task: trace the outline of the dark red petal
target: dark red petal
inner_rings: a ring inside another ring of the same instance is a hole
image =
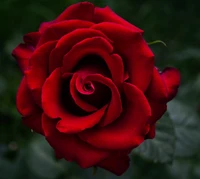
[[[94,54],[99,56],[104,60],[107,65],[107,66],[110,71],[113,80],[115,84],[121,84],[123,80],[124,74],[124,69],[123,62],[120,56],[116,54],[109,55],[112,53],[113,49],[112,45],[105,39],[101,37],[93,37],[91,38],[87,38],[78,43],[72,47],[72,48],[64,57],[63,62],[63,66],[62,71],[65,72],[71,72],[73,69],[83,57],[88,55],[89,54]]]
[[[93,54],[98,55],[107,61],[109,61],[110,60],[106,60],[111,56],[109,55],[113,50],[113,48],[111,44],[105,39],[101,37],[93,37],[91,38],[87,38],[85,39],[73,46],[71,50],[64,56],[63,63],[63,69],[62,67],[63,72],[70,72],[78,63],[83,57],[88,55]],[[77,53],[78,52],[80,53]]]
[[[156,68],[154,68],[152,79],[150,84],[147,90],[146,95],[149,100],[160,102],[166,102],[167,100],[167,95],[168,97],[167,90],[166,86],[161,76]]]
[[[26,79],[24,76],[23,78],[18,89],[17,95],[16,98],[16,103],[17,109],[22,116],[24,117],[29,116],[35,112],[39,111],[38,110],[38,106],[35,103],[32,96],[27,84]]]
[[[43,133],[43,131],[41,127],[41,110],[35,103],[33,99],[30,91],[28,88],[25,77],[23,77],[18,90],[16,100],[16,105],[19,112],[22,115],[23,123],[30,128],[37,132],[41,134]]]
[[[78,74],[75,73],[72,78],[70,82],[70,93],[74,101],[77,105],[78,106],[82,109],[87,112],[93,112],[98,110],[97,108],[92,105],[91,105],[83,100],[82,100],[78,94],[78,92],[76,88],[76,85],[79,85],[76,83],[80,83],[80,80],[78,78]]]
[[[65,9],[55,20],[48,22],[46,22],[42,23],[39,29],[40,32],[44,32],[47,29],[53,24],[61,21],[75,19],[85,21],[91,21],[93,20],[94,12],[94,5],[92,3],[86,2],[82,2],[80,3],[74,4]]]
[[[166,103],[162,103],[151,101],[149,101],[149,103],[151,107],[152,115],[150,119],[149,120],[149,124],[155,124],[156,121],[159,120],[166,111],[167,110],[167,106]]]
[[[29,44],[33,46],[34,47],[36,47],[37,44],[41,35],[41,33],[39,32],[33,32],[29,33],[25,35],[24,35],[23,39],[26,44]]]
[[[104,23],[95,24],[94,26],[90,27],[101,31],[112,40],[114,44],[113,45],[118,54],[123,58],[124,62],[126,68],[129,73],[129,77],[130,83],[134,84],[135,85],[144,92],[146,90],[151,80],[152,75],[154,66],[154,56],[152,52],[145,41],[144,40],[141,34],[141,33],[135,31],[131,29],[118,24],[106,22],[102,22]]]
[[[167,89],[168,97],[168,101],[169,101],[175,97],[177,93],[180,83],[180,73],[177,69],[169,67],[167,68],[166,68],[162,71],[161,76],[163,80],[165,83]]]
[[[95,23],[108,22],[112,22],[120,24],[132,29],[133,30],[137,32],[143,33],[143,30],[142,30],[130,23],[125,20],[112,11],[107,5],[105,8],[101,8],[97,7],[95,9],[94,17],[94,21]]]
[[[100,162],[97,166],[98,166],[107,170],[119,176],[121,175],[128,169],[130,160],[128,155],[112,155],[110,156],[104,160]]]
[[[29,61],[29,59],[33,53],[34,50],[32,46],[30,45],[24,44],[20,44],[13,50],[12,54],[14,58],[15,57],[20,68],[22,72],[23,72],[28,69]]]
[[[155,125],[156,123],[162,116],[166,111],[167,110],[167,106],[166,103],[162,103],[154,101],[149,101],[149,103],[151,107],[152,115],[149,120],[150,127],[150,131],[147,134],[145,138],[148,139],[150,138],[151,139],[155,137]]]
[[[56,121],[49,118],[44,114],[43,113],[42,123],[42,127],[43,127],[46,138],[50,144],[58,154],[64,158],[69,161],[74,161],[78,163],[81,167],[86,168],[91,167],[95,165],[109,156],[110,154],[109,152],[97,149],[80,140],[77,136],[73,135],[69,135],[63,134],[57,131],[55,127],[56,125]]]
[[[87,21],[91,21],[93,20],[94,10],[94,5],[92,3],[86,2],[79,2],[81,3],[74,4],[65,9],[63,13],[59,15],[56,19],[56,21],[60,21],[72,19],[77,19]]]
[[[112,97],[107,110],[104,117],[102,119],[98,125],[102,127],[105,126],[111,123],[119,117],[123,109],[122,108],[122,103],[119,91],[118,90],[114,83],[113,83],[111,79],[105,77],[99,74],[91,74],[93,75],[89,75],[84,79],[87,81],[94,81],[99,82],[109,87],[112,93]],[[103,92],[101,93],[103,94]],[[103,99],[103,95],[102,96]]]
[[[42,33],[49,27],[53,24],[57,22],[54,20],[53,21],[45,22],[41,23],[39,28],[39,32]]]
[[[99,122],[102,117],[103,116],[106,109],[107,105],[103,107],[97,111],[89,115],[85,116],[76,116],[72,114],[66,109],[65,109],[60,100],[61,98],[61,87],[62,82],[61,73],[59,68],[58,68],[52,72],[45,82],[42,91],[42,106],[44,111],[49,117],[54,118],[58,118],[62,119],[57,123],[57,128],[60,132],[67,133],[76,133],[81,131],[87,128],[91,128],[92,127]]]
[[[27,126],[33,130],[34,131],[43,135],[42,122],[42,118],[41,120],[42,114],[42,110],[37,110],[39,111],[35,112],[29,116],[25,117],[22,117],[23,121],[22,119],[23,124]]]
[[[156,131],[155,125],[154,123],[151,127],[150,125],[150,130],[145,137],[145,139],[153,139],[155,137]]]
[[[68,134],[71,134],[80,132],[88,128],[90,128],[96,125],[100,121],[104,114],[106,110],[107,106],[107,105],[97,111],[89,115],[85,116],[76,116],[72,114],[68,113],[70,112],[65,112],[65,114],[61,114],[62,116],[61,120],[57,123],[56,127],[60,132]]]
[[[96,37],[96,36],[107,38],[103,33],[97,30],[91,29],[87,29],[81,28],[83,29],[79,29],[72,31],[73,32],[67,34],[61,38],[58,42],[57,46],[56,47],[52,52],[50,56],[49,63],[49,67],[51,73],[55,68],[56,68],[61,66],[63,61],[63,57],[74,45],[83,40],[87,38]]]
[[[117,86],[121,84],[122,84],[122,83],[124,80],[124,66],[122,58],[117,54],[112,54],[110,60],[107,60],[106,62],[111,73],[113,81]]]
[[[53,24],[50,26],[48,28],[42,35],[39,41],[37,46],[39,46],[49,41],[61,39],[60,38],[63,36],[75,30],[75,29],[84,28],[88,28],[92,26],[93,24],[92,22],[77,20],[66,20],[68,21],[64,21]]]
[[[125,104],[123,113],[114,123],[103,128],[97,129],[86,130],[80,133],[79,132],[79,137],[83,140],[94,146],[98,148],[112,150],[121,150],[129,148],[132,148],[136,147],[144,141],[144,136],[146,132],[146,125],[148,120],[151,115],[151,110],[149,104],[142,91],[141,91],[135,86],[124,82]]]
[[[52,42],[48,42],[43,45],[35,50],[31,58],[30,59],[30,66],[29,70],[26,71],[27,82],[30,89],[34,98],[34,99],[38,105],[41,105],[41,91],[43,84],[45,81],[48,75],[48,63],[49,55],[52,50],[55,46],[57,42],[58,41],[50,41]]]

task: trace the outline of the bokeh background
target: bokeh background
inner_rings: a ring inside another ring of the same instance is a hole
[[[180,70],[182,78],[179,93],[175,100],[169,104],[168,116],[165,116],[157,125],[157,135],[155,140],[148,142],[131,154],[132,162],[128,171],[121,178],[99,168],[93,176],[93,169],[82,170],[76,164],[67,162],[63,160],[57,161],[55,158],[51,149],[42,137],[36,134],[21,124],[21,119],[15,107],[15,95],[22,75],[21,74],[15,60],[11,57],[11,52],[16,45],[22,41],[23,34],[37,30],[41,22],[52,20],[64,10],[69,5],[78,2],[77,0],[0,0],[0,20],[1,24],[0,29],[0,179],[90,179],[94,178],[103,179],[129,179],[133,178],[138,179],[177,179],[196,179],[200,178],[200,120],[199,116],[200,112],[200,14],[199,8],[200,6],[200,0],[164,0],[160,1],[156,0],[89,0],[96,5],[103,7],[107,5],[111,7],[114,11],[125,19],[139,27],[145,31],[144,37],[148,43],[157,40],[163,40],[167,45],[167,47],[161,44],[155,44],[150,46],[156,57],[156,65],[161,69],[165,66],[174,66]]]

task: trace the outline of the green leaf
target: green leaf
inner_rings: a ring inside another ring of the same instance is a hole
[[[151,45],[159,43],[163,44],[166,48],[167,47],[166,43],[160,40],[154,40],[156,41],[149,42],[148,45]]]
[[[9,160],[5,157],[0,157],[0,179],[12,179],[25,178],[27,173],[27,171],[23,158],[24,160],[24,151],[22,150],[20,151],[19,151],[15,159],[11,160]]]
[[[47,179],[54,179],[64,172],[67,168],[65,169],[61,163],[61,162],[56,161],[53,156],[53,150],[42,136],[32,142],[29,147],[28,150],[28,155],[26,161],[31,172],[33,172],[34,175]]]
[[[190,161],[184,160],[174,160],[172,165],[168,166],[167,167],[168,172],[172,175],[170,176],[174,176],[172,177],[176,179],[178,178],[183,179],[192,179],[193,177],[192,178],[191,173],[192,163]]]
[[[200,144],[200,121],[199,117],[194,109],[191,107],[181,103],[179,101],[173,100],[168,105],[168,111],[170,116],[173,121],[175,128],[175,132],[177,140],[176,141],[176,145],[175,156],[178,157],[188,157],[193,155],[199,152]]]
[[[140,146],[133,150],[136,154],[138,154],[142,157],[149,160],[153,160],[154,162],[167,163],[171,163],[173,159],[173,155],[175,147],[175,137],[173,124],[171,120],[167,114],[166,114],[158,121],[160,122],[156,124],[156,137],[153,139],[149,139],[143,142]]]

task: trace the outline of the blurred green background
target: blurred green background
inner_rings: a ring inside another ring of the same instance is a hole
[[[155,141],[149,141],[135,151],[130,155],[133,159],[129,170],[122,176],[118,177],[102,169],[98,169],[94,177],[92,169],[83,170],[73,163],[69,163],[63,160],[57,161],[56,160],[51,149],[42,137],[32,132],[27,128],[21,124],[20,116],[16,110],[15,105],[15,96],[21,78],[21,74],[15,61],[11,56],[11,52],[16,45],[22,41],[23,34],[37,30],[41,22],[52,20],[64,10],[69,5],[79,1],[76,0],[0,0],[0,20],[1,24],[0,31],[0,179],[89,179],[93,178],[102,179],[116,179],[114,178],[128,179],[132,178],[139,179],[153,179],[158,178],[167,179],[196,179],[200,178],[200,119],[199,117],[200,111],[200,13],[199,9],[200,5],[200,0],[164,0],[160,1],[156,0],[89,0],[97,6],[103,7],[107,5],[111,7],[114,11],[125,19],[139,27],[145,31],[144,37],[148,43],[158,39],[163,41],[167,44],[167,48],[161,44],[155,44],[150,46],[156,57],[156,66],[162,69],[165,66],[173,66],[179,69],[182,77],[180,90],[178,95],[174,101],[169,103],[168,115],[157,124],[157,135]]]

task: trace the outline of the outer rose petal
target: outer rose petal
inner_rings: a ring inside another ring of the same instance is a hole
[[[22,80],[20,85],[18,91],[16,99],[16,103],[18,111],[19,111],[22,116],[23,122],[25,125],[29,127],[35,131],[39,133],[44,133],[42,132],[41,121],[41,111],[42,111],[35,103],[33,99],[30,91],[28,88],[25,77]]]
[[[12,54],[14,58],[15,57],[20,68],[22,72],[23,72],[28,69],[29,61],[29,59],[33,53],[34,49],[31,45],[24,44],[20,44],[13,50]]]
[[[129,81],[143,91],[145,91],[147,88],[151,80],[152,75],[154,66],[154,56],[152,52],[145,41],[144,40],[141,34],[141,33],[135,31],[127,27],[118,24],[106,22],[102,22],[104,23],[95,24],[94,26],[90,27],[101,31],[113,41],[113,45],[120,56],[123,58],[125,66],[127,69],[129,73]]]
[[[166,102],[167,100],[168,95],[167,93],[167,89],[165,84],[161,76],[156,68],[154,66],[154,69],[152,79],[150,84],[147,90],[146,95],[149,100],[151,100],[159,102]]]
[[[113,173],[119,176],[123,174],[128,168],[129,167],[129,163],[130,159],[129,159],[128,155],[112,155],[110,156],[104,160],[100,162],[97,166],[101,167],[112,172]]]
[[[23,78],[18,89],[17,95],[16,98],[16,105],[19,112],[23,117],[29,116],[35,112],[36,111],[38,111],[38,107],[35,103],[31,94],[30,89],[29,91],[28,87],[25,77],[23,77]]]
[[[168,101],[169,101],[175,97],[177,93],[179,85],[180,85],[180,73],[177,69],[168,67],[169,68],[165,68],[161,74],[161,76],[163,80],[165,83],[167,89],[168,95]]]
[[[157,120],[161,118],[164,113],[166,112],[167,108],[167,107],[166,103],[160,103],[152,101],[149,101],[150,107],[151,107],[152,115],[149,120],[149,124],[154,124]]]
[[[51,73],[55,68],[62,66],[63,58],[64,55],[68,53],[68,52],[74,45],[83,40],[87,38],[96,37],[103,37],[106,39],[108,38],[101,32],[97,30],[91,29],[81,28],[83,29],[79,29],[72,31],[73,32],[67,34],[60,39],[57,44],[55,49],[54,49],[50,55],[49,64],[49,68]]]
[[[56,40],[58,40],[63,36],[77,29],[83,28],[87,28],[91,27],[94,23],[86,21],[76,20],[66,20],[68,21],[64,21],[57,23],[53,24],[50,26],[48,28],[42,35],[39,41],[37,46],[39,46],[49,41]]]
[[[34,47],[36,47],[37,44],[41,35],[41,33],[39,32],[33,32],[29,33],[25,35],[24,35],[23,39],[26,44],[29,44],[33,46]]]
[[[60,21],[72,19],[78,19],[86,21],[91,21],[93,20],[94,10],[94,5],[92,3],[88,2],[79,2],[81,3],[74,4],[70,6],[66,9],[65,10],[65,11],[56,18],[56,21]]]
[[[124,82],[124,90],[126,101],[123,113],[114,123],[103,128],[97,129],[86,130],[80,133],[79,132],[79,137],[83,140],[94,146],[98,148],[110,150],[120,150],[132,148],[136,147],[143,142],[146,131],[144,131],[148,120],[151,115],[151,110],[147,100],[144,95],[142,91],[141,91],[135,86]]]
[[[103,107],[97,111],[89,115],[85,116],[75,116],[65,109],[60,100],[61,98],[61,88],[62,80],[61,75],[60,68],[57,68],[49,77],[44,84],[42,91],[42,106],[44,111],[49,117],[54,118],[58,118],[62,119],[57,123],[57,128],[60,132],[67,133],[76,133],[88,128],[92,127],[99,122],[102,117],[103,116],[106,109],[107,105]]]
[[[66,160],[71,161],[76,161],[81,167],[86,168],[90,167],[95,165],[109,156],[110,154],[109,152],[97,149],[80,140],[77,136],[73,135],[69,135],[63,134],[57,131],[55,127],[56,125],[56,121],[49,118],[44,114],[43,113],[42,125],[46,138],[50,144],[60,156],[63,156]]]
[[[29,87],[32,92],[34,99],[38,105],[41,105],[41,91],[43,84],[45,81],[48,75],[48,63],[49,55],[52,50],[55,46],[57,42],[58,41],[52,41],[48,42],[43,45],[35,50],[30,59],[30,63],[29,66],[30,66],[29,70],[27,70],[25,74],[27,78],[27,82]]]
[[[156,133],[156,128],[154,123],[150,128],[150,130],[145,137],[145,139],[153,139],[154,138]]]
[[[94,21],[95,23],[108,22],[112,22],[120,24],[130,28],[135,31],[138,32],[143,33],[143,30],[142,30],[128,22],[116,14],[107,6],[105,8],[101,8],[97,7],[95,9],[94,17]]]
[[[154,101],[149,101],[149,103],[151,107],[152,115],[149,120],[150,128],[150,130],[147,134],[145,138],[149,138],[151,139],[155,137],[155,124],[157,121],[158,120],[159,120],[166,111],[167,110],[167,106],[166,103],[162,103]]]
[[[38,110],[38,111],[33,113],[32,115],[26,117],[22,117],[22,120],[24,121],[22,121],[24,125],[28,126],[30,128],[34,131],[43,135],[44,135],[42,127],[42,119],[41,121],[42,114],[42,110]]]
[[[54,21],[42,23],[39,30],[41,32],[45,31],[51,24],[62,21],[66,20],[75,19],[87,21],[91,21],[93,20],[94,10],[94,5],[92,3],[86,2],[82,2],[80,3],[74,4],[65,9],[63,13],[58,16]]]

